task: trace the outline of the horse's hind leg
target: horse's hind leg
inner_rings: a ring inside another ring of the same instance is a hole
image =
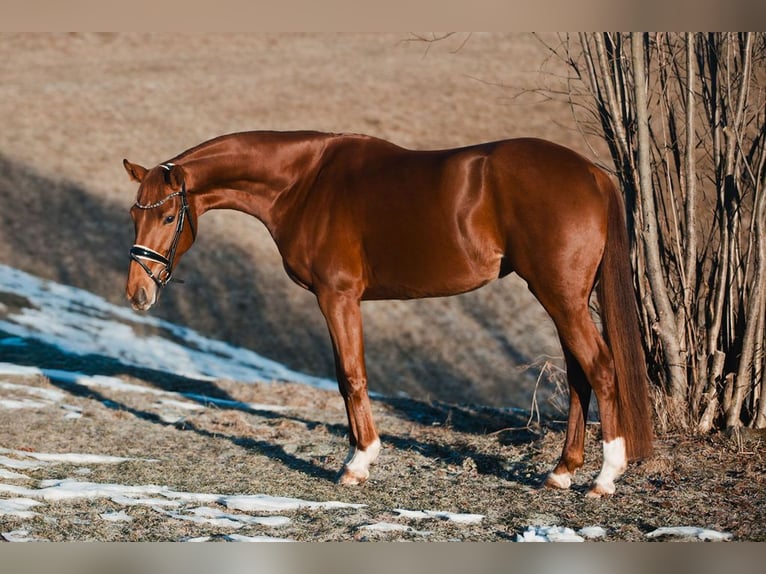
[[[587,300],[574,308],[551,306],[546,306],[556,325],[563,345],[578,364],[595,394],[598,402],[603,445],[603,461],[601,470],[588,494],[595,497],[613,493],[615,489],[614,482],[626,469],[627,463],[624,439],[619,434],[614,362],[611,353],[588,313]],[[577,462],[576,456],[580,441],[584,439],[584,418],[586,414],[581,401],[571,401],[570,408],[574,407],[574,413],[570,412],[570,426],[575,425],[575,433],[579,433],[582,427],[583,437],[576,434],[570,439],[569,434],[561,457],[565,467],[570,460]],[[559,463],[551,475],[563,474],[563,464]],[[576,378],[570,382],[572,387],[582,384]],[[571,444],[573,452],[567,452]]]
[[[591,388],[583,371],[578,362],[562,341],[567,370],[567,375],[569,390],[569,411],[565,444],[559,462],[545,480],[545,487],[566,489],[570,487],[572,476],[583,464],[584,458],[585,431],[591,392]]]

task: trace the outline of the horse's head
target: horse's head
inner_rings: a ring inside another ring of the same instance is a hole
[[[157,301],[160,289],[169,282],[178,260],[194,243],[196,232],[196,216],[193,212],[188,199],[186,185],[186,177],[183,167],[166,162],[150,170],[123,159],[123,165],[132,179],[140,184],[136,202],[130,210],[135,228],[135,242],[130,251],[131,260],[126,289],[126,294],[134,309],[146,311]]]

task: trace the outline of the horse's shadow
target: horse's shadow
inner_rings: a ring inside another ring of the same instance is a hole
[[[110,409],[127,412],[141,420],[164,426],[171,426],[208,438],[225,439],[238,446],[277,460],[290,469],[310,476],[332,481],[338,477],[338,469],[324,466],[321,459],[315,460],[298,456],[277,443],[248,436],[210,431],[189,421],[169,422],[156,413],[131,406],[106,395],[96,387],[79,383],[70,373],[119,377],[125,375],[149,382],[158,389],[182,394],[186,399],[205,405],[215,402],[219,409],[239,411],[268,420],[289,420],[299,422],[309,430],[321,427],[333,436],[345,439],[348,430],[345,424],[317,420],[294,413],[259,409],[239,401],[213,382],[199,380],[147,368],[126,365],[117,360],[99,355],[76,355],[65,352],[53,345],[32,338],[23,340],[24,344],[4,347],[2,360],[22,365],[34,365],[44,372],[53,385],[72,395],[99,402]],[[499,445],[524,445],[537,439],[540,434],[527,424],[527,413],[438,402],[426,402],[408,398],[375,397],[372,401],[377,402],[393,416],[423,428],[444,426],[464,435],[481,435],[497,432]],[[476,472],[530,485],[539,484],[540,477],[522,473],[518,461],[510,464],[502,456],[480,451],[470,445],[470,440],[440,441],[418,438],[409,433],[398,434],[385,429],[380,438],[385,445],[398,451],[414,451],[426,458],[457,465],[470,458],[475,462]]]

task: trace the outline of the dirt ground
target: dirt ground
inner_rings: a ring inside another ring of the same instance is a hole
[[[295,384],[246,384],[221,381],[208,385],[173,377],[161,378],[138,370],[120,377],[126,382],[147,387],[288,408],[278,412],[242,407],[211,407],[186,413],[174,422],[153,395],[91,389],[26,377],[4,377],[12,382],[66,391],[67,409],[80,408],[81,419],[67,420],[60,408],[25,410],[21,423],[17,412],[0,410],[3,447],[19,452],[87,453],[136,458],[116,465],[59,464],[28,471],[24,486],[65,479],[105,484],[168,485],[175,491],[235,495],[259,494],[361,504],[362,508],[301,509],[285,513],[291,523],[277,528],[252,524],[236,530],[168,516],[153,505],[124,505],[105,496],[94,499],[51,501],[31,509],[40,514],[32,519],[0,517],[3,532],[20,528],[36,538],[57,541],[176,541],[201,537],[219,540],[232,533],[307,541],[380,540],[442,541],[511,541],[530,526],[562,526],[576,531],[589,525],[605,528],[605,541],[647,541],[648,533],[665,526],[696,526],[732,534],[738,541],[766,541],[766,506],[764,502],[764,452],[762,444],[736,444],[722,435],[703,438],[661,436],[652,459],[631,466],[612,498],[589,500],[583,495],[601,463],[597,424],[590,427],[586,451],[587,461],[570,491],[539,489],[540,483],[557,459],[563,440],[563,424],[552,420],[527,427],[527,415],[490,408],[396,398],[374,399],[373,410],[385,446],[368,482],[360,487],[341,487],[333,483],[347,449],[345,412],[338,394]],[[484,515],[479,523],[462,524],[440,519],[414,521],[401,518],[396,509]],[[63,356],[46,359],[69,369],[93,368],[93,358],[79,359]],[[130,514],[132,522],[109,522],[101,515],[123,511]],[[401,526],[403,530],[379,531],[366,528],[380,522]],[[192,501],[173,511],[188,516],[201,504]]]
[[[249,402],[280,402],[291,409],[279,414],[231,408],[207,409],[173,424],[161,421],[150,398],[63,388],[84,414],[75,424],[50,411],[0,412],[0,443],[4,448],[48,452],[91,452],[156,459],[93,468],[88,481],[171,485],[178,490],[224,493],[257,493],[362,503],[367,507],[327,513],[301,509],[280,535],[298,540],[359,540],[380,537],[360,527],[373,522],[394,520],[394,509],[432,509],[485,514],[481,524],[458,527],[447,521],[429,521],[429,540],[508,540],[529,525],[604,526],[608,540],[640,540],[660,526],[694,525],[731,532],[739,540],[766,540],[763,447],[758,443],[736,443],[725,437],[659,436],[655,457],[631,468],[613,498],[593,502],[582,495],[600,463],[597,424],[589,428],[588,461],[571,492],[538,490],[539,482],[558,457],[564,435],[555,408],[534,428],[508,407],[529,408],[542,364],[559,364],[557,339],[546,316],[520,281],[509,277],[473,293],[448,299],[364,305],[370,388],[391,398],[373,401],[385,449],[368,485],[345,490],[332,482],[346,452],[345,417],[338,395],[296,385],[272,386],[220,381],[205,391]],[[564,143],[591,157],[564,103],[513,97],[518,91],[557,80],[541,71],[547,52],[534,36],[522,34],[458,35],[431,45],[405,34],[156,35],[0,35],[0,261],[45,278],[87,289],[121,304],[132,229],[128,213],[136,191],[121,167],[122,158],[153,166],[204,140],[226,132],[259,129],[366,132],[412,148],[441,148],[517,136],[538,136]],[[267,233],[257,221],[233,212],[213,212],[202,219],[199,239],[178,270],[187,283],[168,289],[155,313],[309,373],[332,377],[332,352],[313,297],[289,282]],[[97,514],[118,509],[108,499],[51,505],[35,524],[37,534],[51,540],[176,540],[207,532],[142,508],[127,526],[98,521]],[[40,347],[24,359],[5,348],[3,362],[61,362],[59,367],[98,373],[98,356],[83,362]],[[127,381],[152,387],[194,390],[197,383],[137,371],[123,375]],[[31,472],[34,480],[70,477],[75,467],[57,466]],[[555,389],[547,382],[540,391],[542,409]],[[422,539],[416,528],[395,534],[398,539]],[[41,378],[32,382],[46,388],[53,383]]]

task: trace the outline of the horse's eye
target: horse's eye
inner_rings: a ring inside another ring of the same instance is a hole
[[[173,222],[175,219],[175,215],[170,215],[166,217],[165,216],[164,222],[165,224],[169,224]]]

